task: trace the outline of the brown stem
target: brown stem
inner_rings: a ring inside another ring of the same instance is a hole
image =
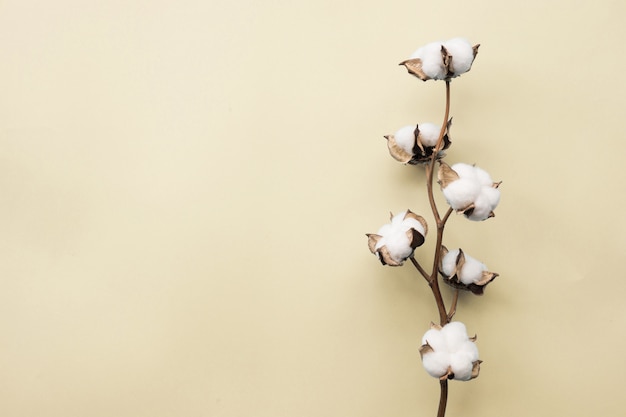
[[[443,239],[443,235],[445,224],[451,212],[449,208],[443,220],[440,215],[434,198],[433,185],[434,169],[437,156],[443,145],[443,138],[445,134],[449,117],[450,105],[450,80],[446,80],[446,99],[444,117],[438,140],[435,147],[430,161],[426,168],[426,182],[429,201],[431,208],[437,227],[437,239],[432,271],[430,275],[427,279],[433,293],[437,306],[440,318],[440,325],[443,326],[449,322],[448,316],[439,286],[438,275],[438,270],[441,258],[441,250]]]
[[[412,256],[409,258],[415,267],[426,280],[429,281],[429,275],[426,270],[422,267],[414,257],[415,256]]]
[[[429,275],[417,262],[412,256],[411,259],[414,265],[418,270],[427,280],[431,289],[436,302],[440,319],[440,325],[445,326],[450,320],[455,311],[458,297],[458,290],[455,296],[450,313],[446,311],[445,304],[440,291],[438,276],[442,253],[443,236],[445,225],[452,211],[450,207],[442,218],[440,215],[434,198],[433,185],[434,169],[438,154],[443,146],[443,139],[445,135],[449,118],[450,102],[450,80],[446,79],[446,98],[444,118],[439,137],[432,154],[431,159],[426,167],[426,182],[428,197],[432,212],[436,223],[437,235],[432,271]],[[445,379],[440,381],[441,392],[437,417],[444,417],[447,405],[448,389],[448,381]]]
[[[444,225],[447,221],[449,217],[453,211],[452,207],[450,207],[444,216],[442,220],[442,222]]]
[[[444,118],[438,139],[432,154],[431,159],[426,168],[427,186],[429,201],[436,221],[439,226],[441,219],[434,199],[433,190],[433,182],[435,162],[440,151],[443,146],[443,140],[447,127],[450,109],[450,80],[446,80],[446,97]]]
[[[446,129],[448,122],[449,118],[450,100],[450,84],[451,80],[447,79],[445,80],[446,86],[446,103],[445,114],[442,127],[440,133],[440,135],[437,142],[432,156],[432,160],[435,160],[438,152],[440,151],[443,145],[443,138],[445,135]]]
[[[438,224],[437,231],[437,239],[435,257],[433,268],[431,275],[429,278],[429,284],[433,293],[438,308],[440,319],[440,325],[443,326],[449,322],[445,304],[443,300],[439,286],[438,273],[438,268],[441,257],[441,251],[443,236],[443,223],[440,227]]]
[[[437,224],[441,221],[440,216],[434,199],[433,188],[434,159],[434,157],[426,167],[426,182],[429,201],[431,208]]]
[[[440,380],[440,399],[437,417],[444,417],[446,409],[448,392],[448,381],[449,380],[445,379],[444,380]]]

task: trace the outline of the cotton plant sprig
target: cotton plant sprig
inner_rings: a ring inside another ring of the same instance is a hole
[[[439,324],[433,323],[423,336],[419,351],[426,373],[440,380],[440,398],[437,417],[444,417],[448,395],[448,380],[468,381],[479,376],[481,362],[476,344],[476,336],[469,337],[465,325],[452,319],[456,312],[459,290],[482,296],[487,285],[499,275],[494,272],[490,272],[483,263],[465,253],[461,248],[448,250],[443,244],[445,226],[453,211],[472,221],[484,221],[495,216],[494,212],[500,200],[500,182],[495,182],[485,170],[472,164],[457,163],[450,166],[444,160],[445,156],[444,150],[451,146],[450,89],[451,81],[470,70],[478,51],[479,45],[472,45],[461,37],[442,42],[432,42],[418,49],[406,60],[400,63],[414,76],[423,81],[442,80],[445,84],[445,110],[442,124],[438,125],[428,122],[405,126],[386,136],[388,151],[394,159],[404,164],[421,166],[425,169],[427,197],[430,205],[436,233],[436,241],[432,267],[428,269],[421,265],[416,256],[416,251],[425,241],[429,228],[425,218],[408,210],[391,216],[391,221],[374,233],[367,234],[369,249],[384,266],[402,266],[408,259],[428,284],[436,302],[439,318]],[[440,211],[435,200],[434,179],[437,164],[437,183],[448,205],[446,211]],[[443,282],[453,288],[453,298],[447,310],[440,288],[440,275]]]

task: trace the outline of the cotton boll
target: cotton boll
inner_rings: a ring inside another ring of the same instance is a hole
[[[457,76],[470,70],[474,59],[474,51],[472,46],[466,39],[460,38],[455,38],[445,42],[444,45],[449,54],[452,56],[452,61],[451,65],[454,70],[454,76]]]
[[[439,138],[440,132],[441,132],[441,128],[432,123],[424,123],[419,125],[419,132],[422,144],[431,147],[435,146]]]
[[[454,379],[466,381],[472,379],[472,373],[474,369],[474,364],[478,359],[478,350],[474,343],[468,338],[465,325],[461,322],[452,322],[447,324],[440,330],[437,328],[432,328],[424,334],[422,341],[423,345],[420,351],[424,368],[433,377],[439,378],[451,372],[454,374]]]
[[[445,198],[450,206],[455,210],[463,210],[472,204],[480,192],[480,185],[475,180],[471,179],[460,178],[460,179],[454,181],[447,185],[447,187],[442,190]]]
[[[442,42],[432,42],[416,50],[410,58],[417,58],[421,60],[422,64],[422,70],[429,78],[437,80],[444,79],[446,78],[446,70],[443,64],[443,58],[441,52]]]
[[[454,379],[457,380],[467,381],[471,379],[473,364],[469,359],[467,355],[460,353],[462,354],[452,354],[450,358],[450,367],[454,375]]]
[[[457,258],[459,254],[459,249],[455,249],[449,251],[442,259],[442,272],[448,277],[452,276],[455,272]]]
[[[416,141],[415,137],[415,133],[416,126],[412,126],[408,125],[401,128],[394,133],[395,142],[399,146],[406,152],[412,155],[414,146]]]
[[[468,255],[465,255],[465,261],[458,277],[462,283],[468,285],[479,281],[482,277],[482,273],[487,270],[486,266],[477,260],[473,258]]]
[[[411,244],[412,239],[407,233],[410,229],[414,229],[425,236],[425,227],[415,218],[410,216],[405,219],[408,211],[404,211],[392,217],[391,223],[383,225],[377,232],[378,236],[373,250],[376,251],[384,247],[389,256],[395,263],[400,264],[410,256],[412,255],[413,251]],[[380,253],[376,252],[379,257],[380,260]]]
[[[433,351],[426,354],[422,357],[422,363],[427,373],[433,377],[439,378],[447,373],[451,361],[450,354],[446,352]]]

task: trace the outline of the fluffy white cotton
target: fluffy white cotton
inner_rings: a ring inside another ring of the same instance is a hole
[[[484,187],[493,187],[494,182],[492,178],[488,172],[481,168],[474,165],[463,163],[458,163],[451,166],[452,170],[453,170],[458,174],[460,178],[469,179],[475,181],[479,184]]]
[[[464,284],[468,285],[480,281],[482,277],[483,272],[487,270],[486,266],[484,264],[468,255],[465,255],[465,262],[460,272],[459,276],[459,280]]]
[[[422,361],[423,366],[427,373],[433,377],[438,378],[446,374],[450,365],[452,361],[450,353],[444,352],[440,352],[436,351],[427,354],[423,356]]]
[[[434,350],[439,351],[447,350],[447,344],[446,339],[444,335],[440,329],[432,328],[425,333],[422,339],[422,345],[427,344],[431,346]]]
[[[396,142],[403,150],[409,154],[413,155],[413,148],[416,142],[414,131],[415,133],[416,126],[404,126],[396,131],[394,134],[394,138]]]
[[[489,174],[484,170],[478,167],[474,166],[473,167],[475,176],[477,180],[482,186],[491,187],[492,187],[494,182]]]
[[[479,354],[478,349],[475,343],[468,338],[468,340],[463,344],[461,350],[460,348],[460,352],[462,352],[467,355],[467,359],[472,362],[479,360]]]
[[[406,233],[397,232],[386,236],[382,239],[380,239],[379,243],[376,248],[377,249],[383,246],[386,246],[390,256],[395,260],[399,262],[407,258],[412,254],[413,250],[410,245],[410,242],[406,234]]]
[[[492,186],[484,186],[481,190],[480,194],[487,202],[490,206],[493,211],[499,203],[500,199],[500,190]]]
[[[474,362],[478,361],[478,351],[475,344],[469,340],[462,345],[462,348],[451,356],[451,361],[450,365],[451,369],[454,374],[454,379],[465,381],[470,381]]]
[[[423,346],[427,343],[433,349],[425,352],[422,356],[422,362],[425,369],[431,376],[439,378],[447,374],[451,371],[454,375],[454,379],[463,380],[471,380],[474,364],[478,359],[478,350],[474,342],[468,338],[465,325],[460,322],[452,322],[439,329],[433,328],[426,332],[422,340]]]
[[[460,178],[462,178],[470,180],[477,181],[476,166],[465,163],[457,163],[453,165],[452,164],[451,169],[453,170],[458,174]]]
[[[468,360],[467,356],[462,353],[458,353],[454,355],[451,355],[450,362],[450,368],[454,375],[454,379],[463,381],[467,381],[471,379],[471,376],[473,367],[473,363]]]
[[[412,251],[409,239],[405,232],[396,224],[387,224],[381,227],[377,233],[381,238],[377,243],[375,249],[379,249],[383,246],[386,246],[389,253],[394,259],[399,260],[404,259],[410,255]]]
[[[413,251],[410,240],[406,233],[409,229],[414,229],[424,236],[425,232],[423,225],[414,218],[403,219],[406,215],[407,211],[394,215],[390,223],[382,226],[377,233],[381,237],[378,241],[375,247],[376,251],[385,245],[390,255],[394,260],[399,262],[403,261],[411,255]]]
[[[383,237],[387,236],[393,233],[394,232],[394,228],[392,224],[386,224],[379,228],[377,232],[377,234]],[[379,241],[377,245],[377,248],[381,246]]]
[[[472,212],[467,215],[467,218],[474,221],[482,221],[488,218],[498,204],[500,199],[500,191],[493,187],[481,187],[481,190],[474,202],[474,208]]]
[[[456,321],[448,323],[441,331],[443,334],[446,341],[446,345],[449,352],[452,353],[458,352],[461,348],[464,342],[468,341],[466,326],[461,322]]]
[[[419,132],[422,143],[426,146],[433,147],[435,146],[439,137],[441,131],[441,127],[436,125],[432,123],[424,123],[419,125]]]
[[[423,234],[424,230],[422,224],[415,219],[410,217],[405,219],[407,212],[408,211],[404,211],[392,217],[391,222],[391,226],[396,229],[400,230],[403,232],[405,232],[412,228],[416,228],[419,232]]]
[[[443,44],[448,52],[452,57],[453,76],[457,76],[470,70],[474,59],[474,53],[472,45],[465,39],[461,38],[454,38],[447,41]]]
[[[475,221],[482,221],[488,219],[492,211],[484,198],[478,197],[474,203],[474,207],[472,210],[465,213],[466,217],[470,220]]]
[[[446,79],[446,68],[444,67],[442,54],[441,52],[442,42],[432,42],[420,48],[413,53],[410,58],[417,58],[421,60],[422,64],[422,70],[429,78],[437,80]]]
[[[425,235],[425,231],[423,225],[418,221],[414,219],[411,218],[404,220],[401,226],[405,232],[411,229],[413,229],[420,233],[423,237]]]
[[[442,259],[442,272],[448,277],[452,276],[455,272],[456,264],[456,260],[459,253],[459,249],[455,249],[449,251]]]
[[[480,184],[475,180],[463,178],[461,178],[448,184],[442,191],[447,202],[454,210],[463,210],[473,203],[480,191]]]
[[[478,282],[482,279],[482,275],[484,271],[487,271],[487,267],[481,262],[465,253],[464,254],[465,261],[460,271],[456,271],[457,276],[462,283],[466,285]],[[455,273],[456,261],[460,251],[460,249],[454,249],[449,251],[442,259],[442,272],[449,277]]]

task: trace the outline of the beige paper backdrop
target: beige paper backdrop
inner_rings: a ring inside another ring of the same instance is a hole
[[[411,267],[383,268],[367,250],[365,233],[377,231],[389,214],[408,208],[428,216],[420,169],[399,165],[388,156],[383,136],[408,123],[442,120],[444,84],[414,80],[397,64],[423,43],[462,35],[482,45],[472,71],[452,83],[453,146],[448,160],[476,163],[502,182],[503,199],[494,219],[477,225],[456,216],[450,220],[446,244],[461,247],[501,274],[482,298],[462,296],[458,316],[477,337],[483,365],[480,378],[469,383],[451,382],[448,416],[622,416],[626,401],[622,392],[626,345],[624,254],[626,59],[624,54],[626,2],[620,1],[335,1],[36,1],[0,1],[0,415],[7,417],[124,417],[435,416],[439,384],[422,370],[417,350],[423,333],[437,316],[431,293]],[[418,251],[426,260],[432,245]]]

